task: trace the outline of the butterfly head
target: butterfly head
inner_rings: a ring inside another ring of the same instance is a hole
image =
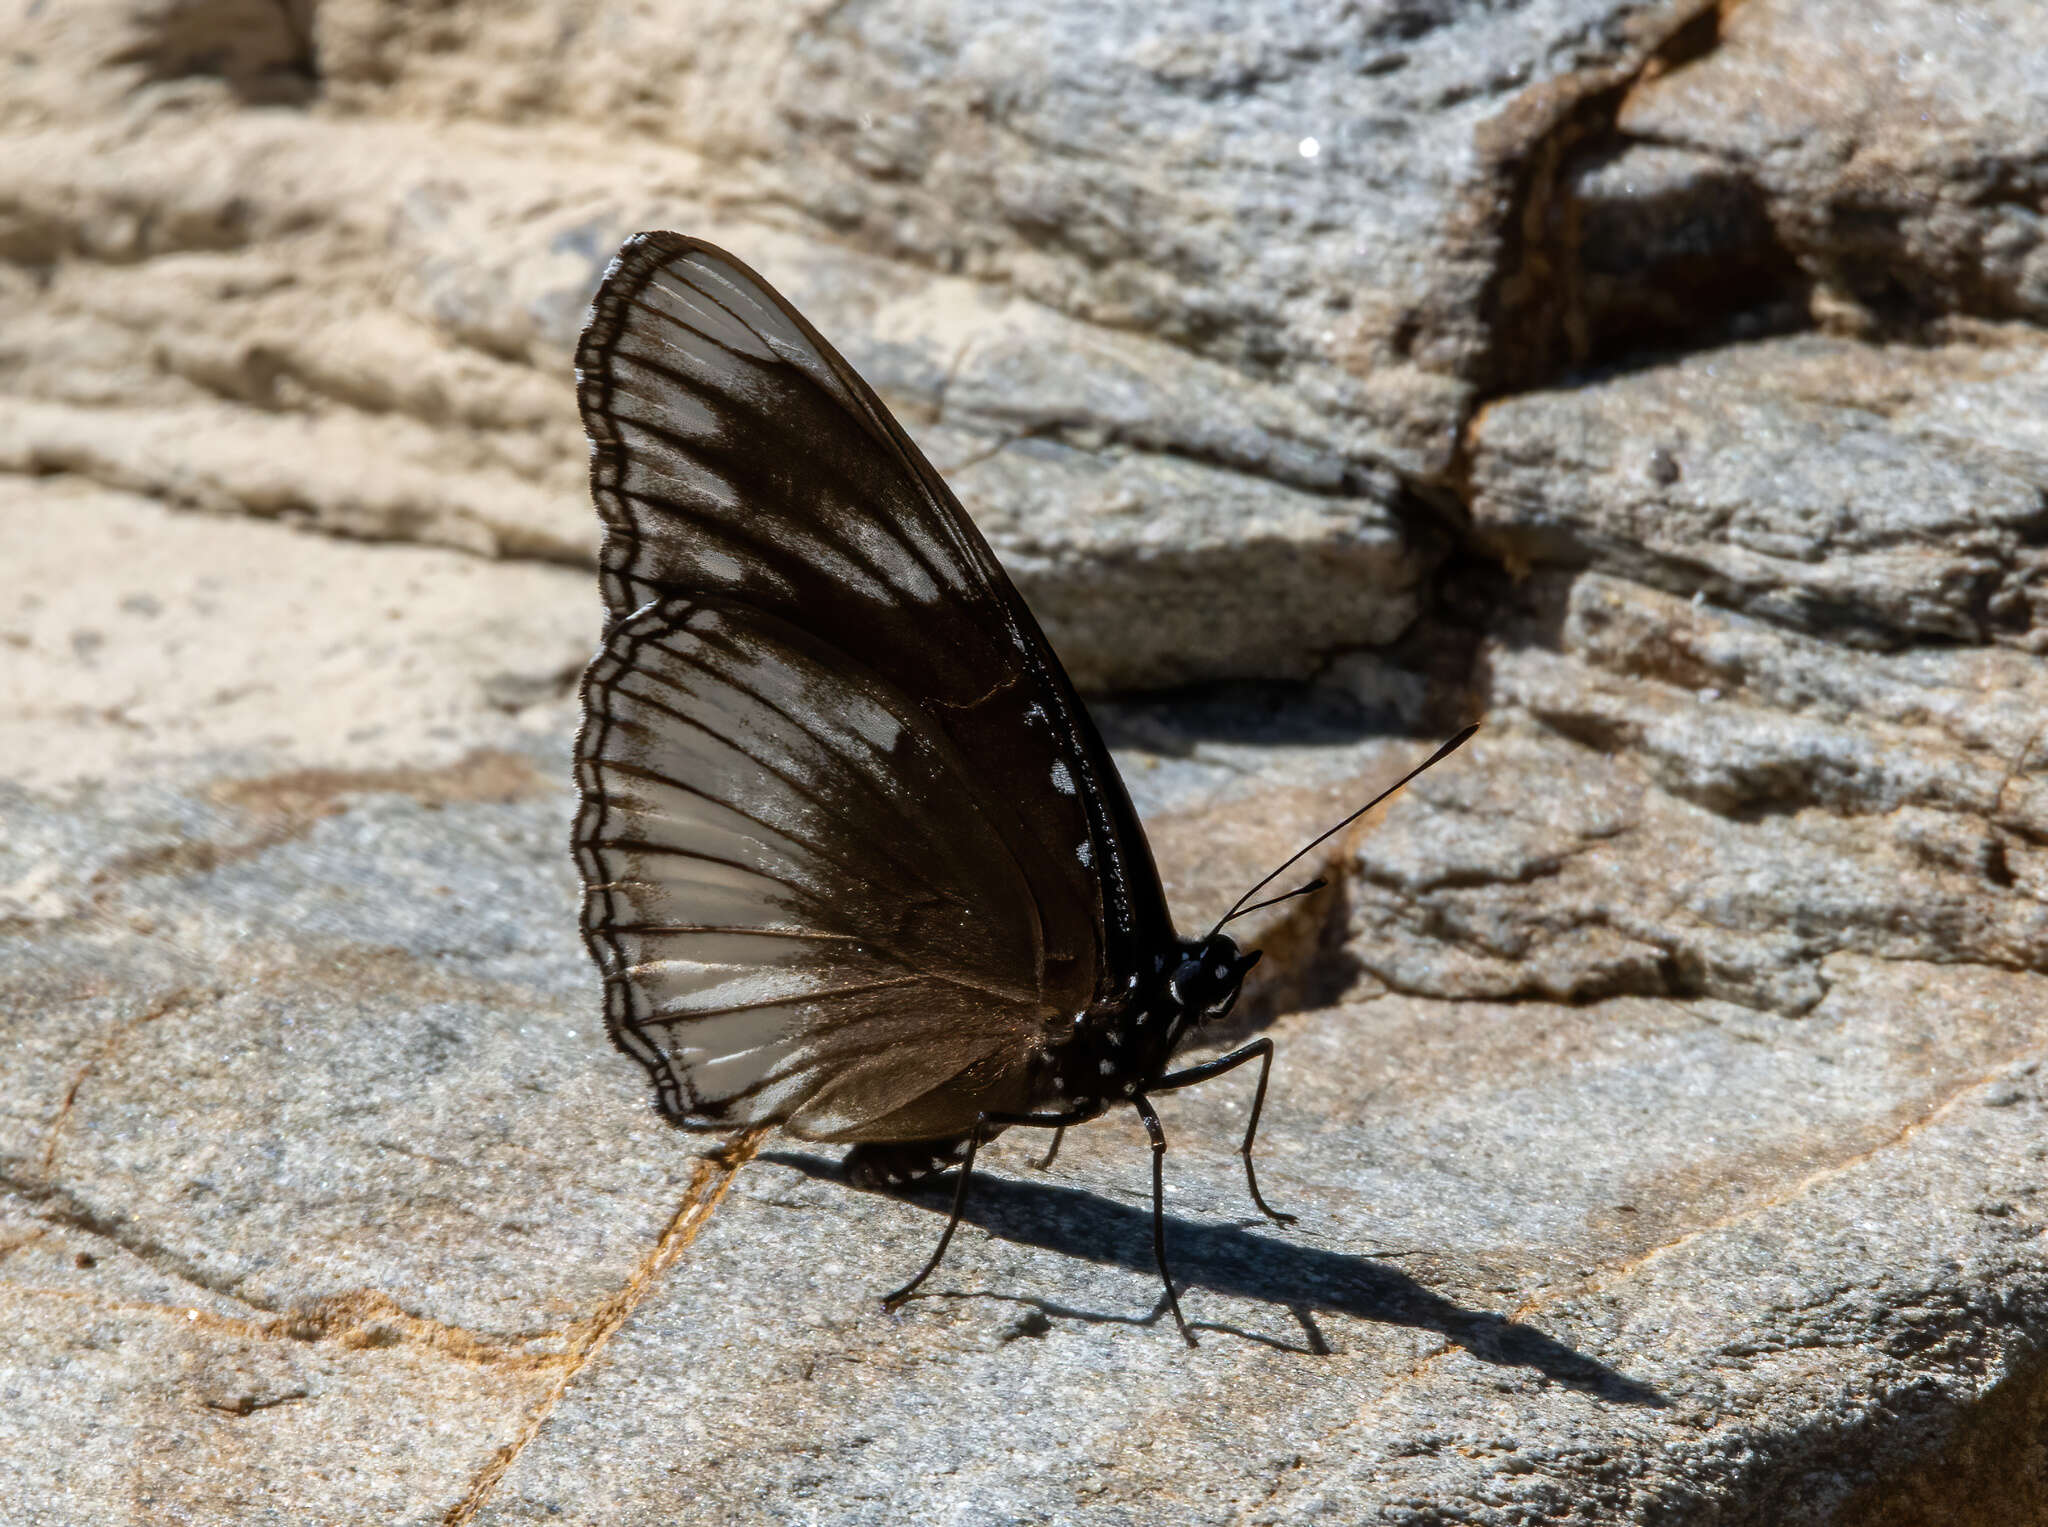
[[[1232,937],[1214,932],[1201,941],[1183,944],[1181,959],[1168,978],[1168,992],[1183,1014],[1195,1024],[1217,1021],[1228,1015],[1240,994],[1244,977],[1261,959],[1261,951],[1242,952]]]

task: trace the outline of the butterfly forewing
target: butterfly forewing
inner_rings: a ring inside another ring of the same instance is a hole
[[[586,679],[577,847],[586,884],[585,933],[604,973],[613,1036],[654,1073],[660,1106],[680,1123],[780,1123],[823,1138],[919,1138],[964,1130],[994,1083],[1076,1011],[1120,986],[1171,933],[1154,866],[1113,766],[1043,636],[963,511],[867,386],[783,300],[729,255],[674,234],[631,239],[601,286],[579,354],[579,395],[593,448],[593,492],[607,525],[601,575],[613,626]]]

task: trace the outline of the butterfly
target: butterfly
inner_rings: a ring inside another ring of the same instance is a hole
[[[688,1130],[782,1129],[805,1140],[849,1143],[848,1175],[867,1186],[894,1185],[957,1164],[951,1219],[923,1271],[884,1300],[896,1308],[937,1268],[959,1223],[978,1148],[1013,1125],[1061,1129],[1130,1105],[1152,1141],[1154,1253],[1175,1320],[1192,1346],[1165,1255],[1162,1128],[1150,1097],[1261,1063],[1242,1155],[1253,1202],[1274,1221],[1251,1157],[1274,1054],[1269,1037],[1176,1071],[1171,1058],[1206,1025],[1228,1015],[1257,959],[1223,931],[1278,869],[1199,939],[1176,934],[1146,836],[1107,749],[1043,632],[959,503],[869,386],[786,300],[730,253],[673,232],[647,232],[627,240],[599,286],[576,356],[578,400],[589,443],[607,629],[582,681],[574,852],[583,883],[582,936],[601,973],[609,1035],[651,1075],[658,1111]]]

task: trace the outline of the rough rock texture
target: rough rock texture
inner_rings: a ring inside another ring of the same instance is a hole
[[[1587,565],[1824,635],[1836,644],[1887,647],[1944,640],[2048,650],[2048,347],[2035,330],[1975,331],[1968,342],[1909,347],[1804,336],[1715,349],[1573,387],[1521,394],[1493,405],[1473,426],[1472,520],[1484,542],[1514,566]]]
[[[1687,156],[1704,174],[1744,188],[1762,211],[1771,238],[1836,302],[1868,310],[1874,318],[1966,315],[1991,319],[2048,317],[2048,241],[2044,241],[2041,194],[2048,181],[2048,100],[2037,69],[2040,14],[2027,0],[2002,0],[1945,9],[1902,0],[1816,0],[1812,3],[1726,6],[1714,55],[1633,91],[1617,114],[1624,175],[1635,154],[1661,152]]]
[[[2048,671],[2034,656],[1991,647],[1876,654],[1854,652],[1597,574],[1561,583],[1531,580],[1531,602],[1556,606],[1503,626],[1482,657],[1498,727],[1475,743],[1477,766],[1428,776],[1411,789],[1416,810],[1369,837],[1356,853],[1349,954],[1361,973],[1390,990],[1441,997],[1585,1000],[1623,994],[1720,998],[1795,1017],[1827,994],[1833,953],[2020,970],[2048,970],[2048,758]]]
[[[1432,1522],[1910,1527],[2048,1520],[2048,257],[2048,12],[2027,0],[1269,4],[394,4],[387,0],[87,0],[22,9],[0,71],[0,1315],[0,1516],[11,1522]],[[1190,927],[1468,718],[1488,723],[1466,751],[1313,856],[1335,891],[1261,914],[1259,982],[1221,1043],[1268,1031],[1281,1047],[1258,1157],[1288,1230],[1251,1213],[1237,1159],[1251,1076],[1166,1098],[1172,1251],[1201,1350],[1174,1338],[1149,1259],[1146,1150],[1129,1120],[1078,1130],[1047,1174],[1028,1138],[997,1143],[945,1269],[895,1318],[875,1306],[939,1232],[944,1183],[896,1199],[853,1192],[828,1153],[775,1138],[711,1159],[646,1111],[641,1073],[603,1043],[564,844],[574,678],[595,637],[594,521],[565,365],[589,290],[623,233],[674,225],[728,244],[786,289],[901,411],[1008,563],[1101,713]]]

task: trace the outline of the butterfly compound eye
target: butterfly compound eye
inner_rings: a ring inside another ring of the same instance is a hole
[[[1213,935],[1188,953],[1176,969],[1171,988],[1187,1012],[1206,1019],[1220,1018],[1228,1012],[1238,996],[1245,974],[1259,961],[1260,951],[1243,954],[1228,935]]]

